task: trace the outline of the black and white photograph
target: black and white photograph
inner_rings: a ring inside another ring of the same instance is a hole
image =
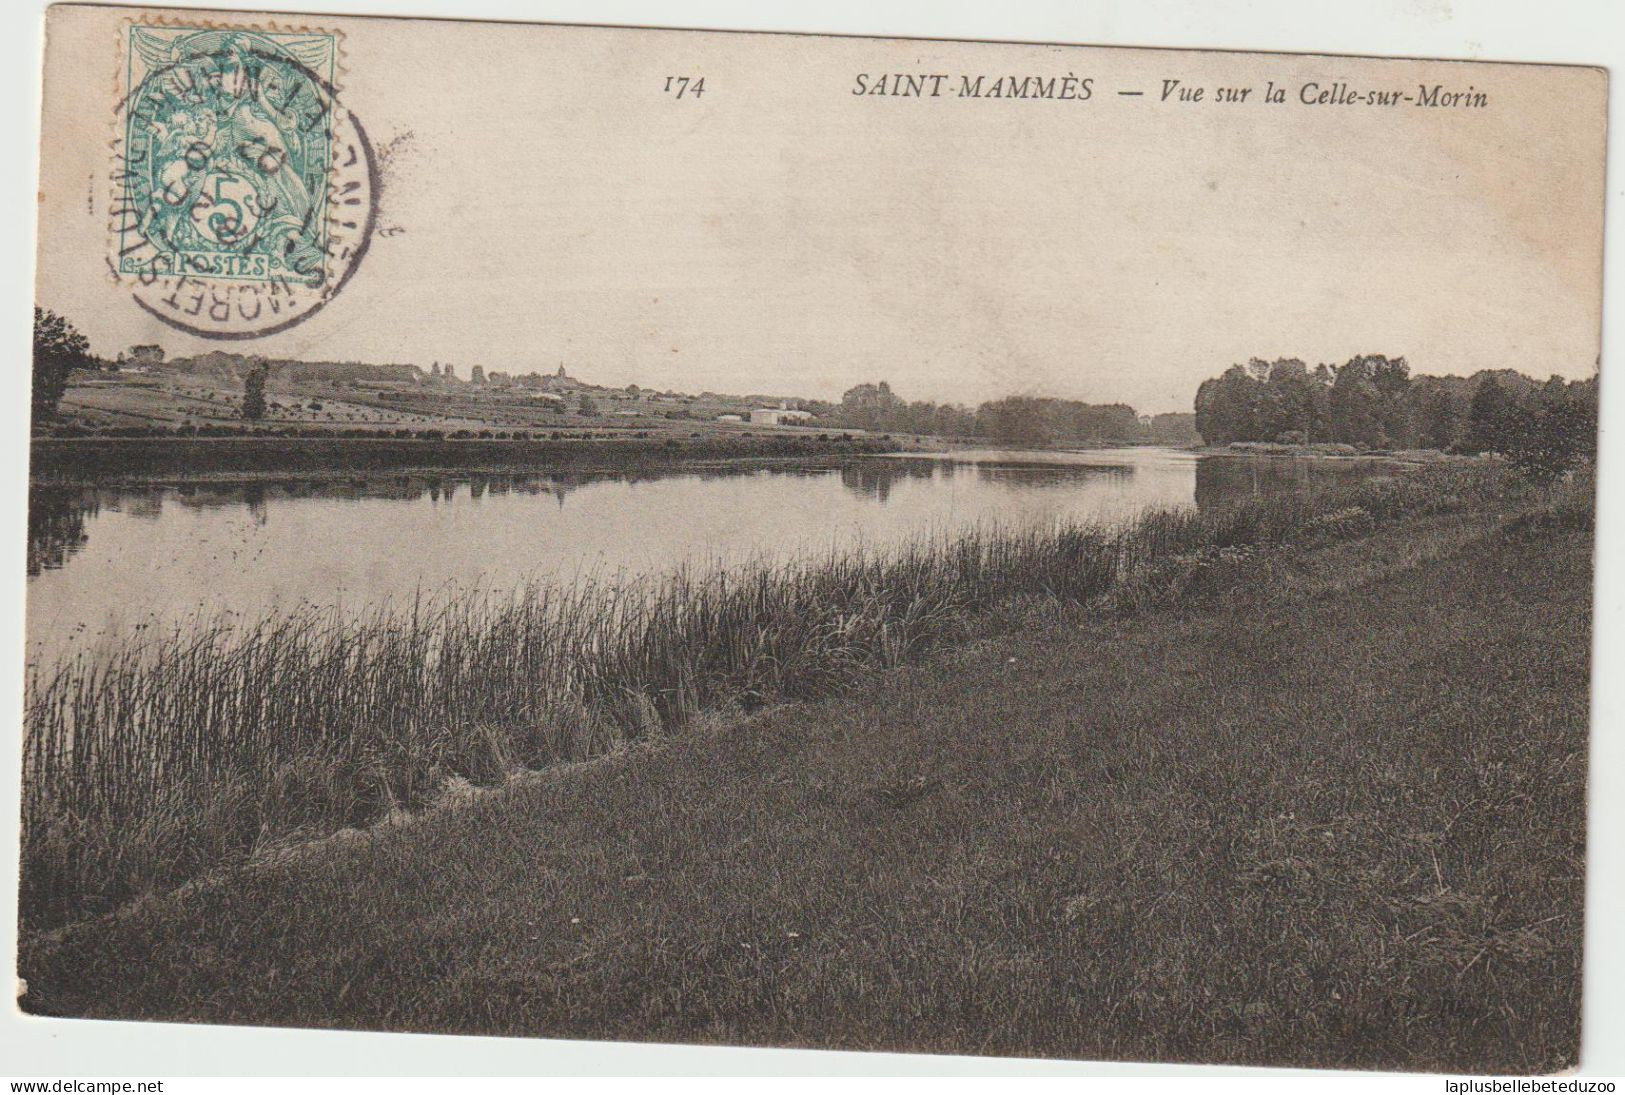
[[[262,1028],[559,1042],[826,1051],[930,1058],[1537,1077],[1583,1072],[1597,1046],[1586,963],[1606,890],[1591,876],[1595,638],[1609,68],[1500,52],[1451,57],[591,24],[587,21],[59,4],[39,10],[38,131],[12,149],[35,188],[28,402],[14,407],[18,635],[11,775],[17,795],[15,1023],[40,1035]]]

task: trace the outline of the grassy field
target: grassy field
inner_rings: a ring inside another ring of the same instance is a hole
[[[1490,1072],[1550,1071],[1575,1062],[1578,1028],[1591,556],[1583,512],[1511,519],[1471,506],[1433,506],[1363,520],[1345,507],[1314,518],[1336,535],[1231,536],[1192,555],[1173,601],[1148,586],[1087,610],[1046,595],[1011,598],[977,629],[992,637],[941,646],[922,660],[852,675],[832,697],[691,723],[686,734],[627,744],[606,758],[521,776],[496,791],[451,790],[417,818],[328,840],[95,921],[24,937],[22,1007],[37,1014],[1100,1058],[1225,1061]]]
[[[397,428],[572,430],[621,427],[682,435],[693,429],[724,432],[736,428],[716,421],[722,413],[748,416],[751,406],[774,406],[776,402],[753,397],[657,395],[610,388],[595,388],[571,393],[567,400],[540,401],[533,390],[495,385],[378,382],[348,383],[309,377],[293,380],[277,373],[268,388],[263,428],[303,428],[389,432]],[[242,378],[205,372],[159,369],[143,375],[76,372],[59,405],[59,425],[97,432],[135,427],[167,428],[241,425]]]

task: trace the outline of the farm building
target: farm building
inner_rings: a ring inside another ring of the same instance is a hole
[[[778,408],[753,408],[750,412],[750,423],[760,425],[800,425],[812,419],[813,415],[809,411]]]

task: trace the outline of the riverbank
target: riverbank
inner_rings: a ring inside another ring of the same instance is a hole
[[[1575,1062],[1582,906],[1590,547],[1583,506],[1511,517],[1472,506],[1321,512],[1316,535],[1230,537],[1185,565],[1175,600],[1147,585],[1103,615],[1040,597],[1014,601],[984,636],[851,681],[839,695],[720,721],[588,764],[547,772],[299,858],[243,872],[110,918],[23,941],[24,1009],[38,1014],[570,1037],[1518,1073],[1552,1071]]]
[[[224,479],[238,481],[297,477],[316,480],[398,473],[468,471],[509,472],[625,470],[681,464],[839,458],[894,452],[909,446],[895,440],[843,434],[705,434],[681,438],[668,431],[660,435],[564,436],[555,439],[339,437],[265,437],[35,438],[31,443],[29,476],[36,482],[86,485]]]
[[[1357,460],[1390,462],[1412,465],[1446,463],[1466,463],[1485,460],[1483,456],[1449,453],[1436,449],[1363,449],[1352,445],[1329,443],[1306,444],[1270,442],[1232,442],[1225,445],[1218,444],[1193,446],[1190,451],[1204,456],[1283,457],[1307,459]]]
[[[1213,552],[1239,546],[1351,535],[1402,516],[1495,504],[1495,482],[1474,474],[1440,474],[1250,497],[1239,504],[1151,515],[1122,529],[1086,525],[974,526],[955,538],[922,538],[888,547],[623,582],[612,576],[383,601],[349,611],[313,608],[190,619],[171,629],[134,629],[30,663],[26,680],[22,916],[31,927],[73,922],[286,843],[317,837],[429,802],[450,779],[496,784],[514,770],[547,767],[682,729],[716,713],[829,694],[864,673],[912,660],[933,645],[992,633],[1006,605],[1035,597],[1078,605],[1174,590]]]
[[[135,630],[30,664],[26,677],[22,911],[31,927],[73,922],[276,847],[374,821],[432,800],[451,779],[500,784],[509,774],[613,751],[626,743],[681,732],[699,720],[784,699],[809,699],[836,692],[864,673],[909,662],[933,646],[997,632],[1009,607],[1032,599],[1111,606],[1173,595],[1217,553],[1263,545],[1354,536],[1403,517],[1501,507],[1502,478],[1465,470],[1247,498],[1232,505],[1151,514],[1125,527],[1059,524],[971,528],[958,535],[722,571],[683,572],[631,582],[582,578],[564,585],[532,583],[507,592],[467,590],[348,612],[310,607],[257,618],[234,615],[188,620],[176,630]]]

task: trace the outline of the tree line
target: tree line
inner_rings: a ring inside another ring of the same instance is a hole
[[[1178,413],[1143,418],[1129,404],[1091,404],[1080,401],[1031,396],[1012,396],[983,403],[973,409],[964,405],[905,400],[894,393],[888,382],[858,384],[844,393],[841,401],[819,417],[835,427],[892,433],[984,439],[1002,444],[1030,446],[1056,443],[1151,442],[1176,445],[1197,443],[1193,415]]]
[[[1340,366],[1320,364],[1311,370],[1300,358],[1250,359],[1201,384],[1195,399],[1195,427],[1207,444],[1246,442],[1350,445],[1364,450],[1429,449],[1459,453],[1502,453],[1530,466],[1562,467],[1594,452],[1598,401],[1597,380],[1569,381],[1555,375],[1543,383],[1512,369],[1482,370],[1468,377],[1411,375],[1405,358],[1359,354]]]

